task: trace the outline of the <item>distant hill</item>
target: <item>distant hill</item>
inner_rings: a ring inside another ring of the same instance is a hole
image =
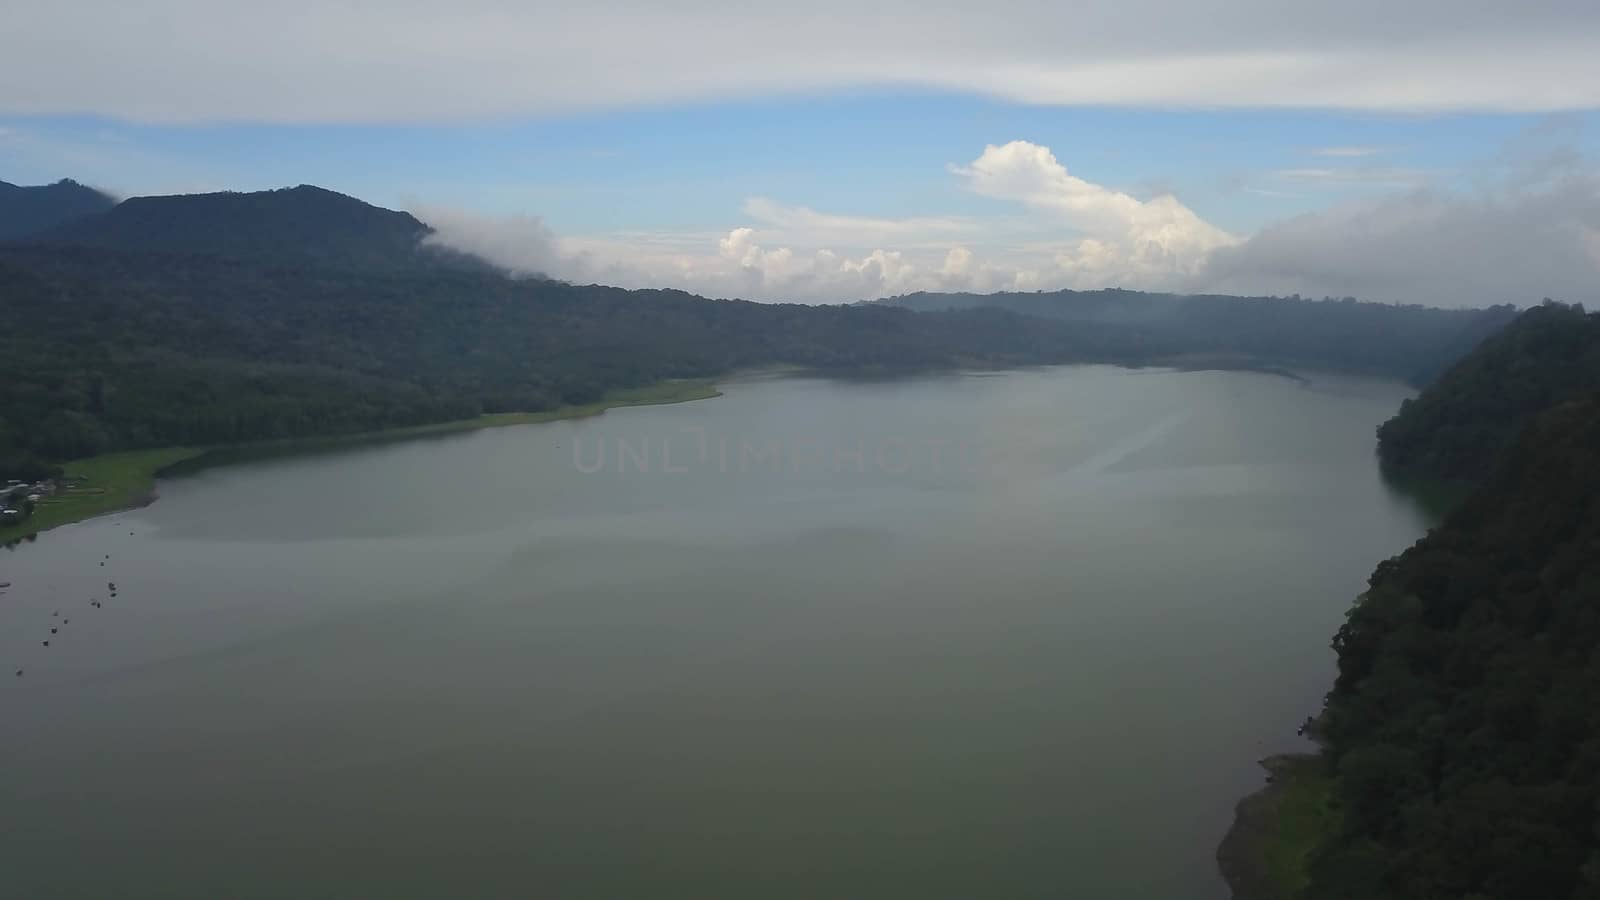
[[[217,256],[54,246],[0,246],[0,321],[26,325],[0,330],[0,481],[10,460],[23,472],[40,460],[59,461],[116,449],[322,435],[591,402],[610,391],[672,378],[705,377],[753,366],[788,364],[832,372],[861,374],[1067,362],[1140,363],[1146,348],[1119,330],[1074,328],[994,310],[923,314],[885,307],[812,306],[712,300],[677,291],[636,291],[507,277],[483,271],[447,266],[384,270],[264,263]]]
[[[987,307],[1068,322],[1120,327],[1146,335],[1153,345],[1177,340],[1196,362],[1222,362],[1384,374],[1423,384],[1517,315],[1513,306],[1458,310],[1359,302],[1351,298],[1339,300],[1152,293],[1111,289],[1094,291],[1010,292],[982,295],[963,293],[918,293],[876,301],[881,304],[922,311]]]
[[[329,434],[592,401],[609,391],[671,378],[712,376],[743,367],[778,364],[857,374],[1074,362],[1226,368],[1304,368],[1407,377],[1447,364],[1514,315],[1510,308],[1464,311],[1247,298],[1184,298],[1113,291],[1090,294],[911,297],[851,307],[715,301],[675,291],[632,291],[506,277],[488,266],[418,247],[430,228],[415,218],[320,188],[302,186],[266,192],[143,197],[0,248],[0,320],[27,325],[0,331],[0,469],[130,448]],[[1035,307],[1056,297],[1056,315]]]
[[[1540,413],[1560,403],[1600,390],[1600,314],[1585,313],[1582,307],[1550,303],[1529,310],[1446,371],[1428,391],[1404,403],[1399,413],[1378,430],[1380,459],[1395,470],[1449,481],[1474,482],[1485,477],[1522,431]]]
[[[384,209],[326,189],[305,185],[250,194],[232,192],[131,198],[95,216],[74,221],[29,238],[27,243],[92,247],[128,251],[207,255],[241,260],[312,263],[343,268],[407,268],[438,257],[419,251],[418,243],[431,229],[408,213]]]
[[[105,212],[115,206],[116,201],[106,194],[71,180],[65,179],[48,185],[22,186],[0,181],[0,241],[24,238],[62,226],[73,221]]]

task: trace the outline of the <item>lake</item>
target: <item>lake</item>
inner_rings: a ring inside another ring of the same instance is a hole
[[[1376,563],[1424,534],[1429,516],[1379,478],[1372,432],[1411,391],[1393,382],[1319,375],[1306,384],[1267,374],[1067,367],[870,382],[763,377],[729,383],[715,400],[224,467],[163,482],[155,505],[50,532],[0,556],[0,663],[0,864],[9,897],[1079,898],[1224,899],[1213,856],[1237,799],[1261,784],[1258,757],[1299,746],[1294,732],[1332,682],[1330,638]]]

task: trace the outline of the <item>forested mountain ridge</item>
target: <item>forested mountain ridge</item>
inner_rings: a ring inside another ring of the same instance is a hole
[[[22,186],[0,181],[0,241],[21,239],[52,229],[72,221],[104,212],[117,204],[114,199],[101,192],[68,179],[46,185]]]
[[[1563,401],[1600,390],[1600,314],[1586,314],[1582,307],[1550,303],[1530,309],[1446,371],[1426,392],[1404,403],[1398,414],[1378,429],[1380,459],[1396,471],[1456,482],[1472,482],[1485,477],[1522,430],[1539,413]]]
[[[511,278],[467,269],[363,270],[76,247],[0,247],[0,313],[13,327],[0,330],[0,460],[63,460],[116,449],[331,434],[592,401],[609,390],[778,362],[835,372],[876,372],[1075,361],[1137,363],[1156,349],[1126,331],[1076,328],[985,310],[926,315],[890,308],[823,307],[710,300],[675,291],[636,291]]]
[[[314,186],[302,185],[270,191],[132,197],[101,213],[25,237],[27,244],[90,247],[124,251],[202,254],[235,259],[281,262],[300,261],[331,267],[362,268],[408,268],[439,259],[418,244],[432,229],[408,213],[384,209],[345,195]]]
[[[885,299],[880,304],[922,311],[982,308],[996,308],[1053,320],[1139,329],[1146,334],[1180,337],[1188,354],[1246,359],[1264,366],[1303,367],[1394,376],[1419,385],[1429,383],[1440,371],[1516,316],[1516,308],[1507,305],[1481,309],[1444,309],[1342,300],[1151,293],[1118,289],[1090,291],[1006,292],[984,295],[957,293],[918,293]]]
[[[975,302],[976,308],[915,312],[898,303],[810,306],[707,299],[675,291],[635,291],[508,277],[485,264],[418,246],[431,228],[408,213],[383,209],[325,189],[303,186],[272,191],[132,198],[106,211],[0,247],[0,470],[32,473],[57,461],[115,450],[179,444],[210,444],[363,431],[504,412],[535,412],[667,378],[708,377],[741,367],[780,364],[855,373],[1076,362],[1326,368],[1382,375],[1412,374],[1418,362],[1461,351],[1508,316],[1507,310],[1447,311],[1354,304],[1315,305],[1314,317],[1293,301],[1210,298],[1200,318],[1154,315],[1140,294],[1085,318],[1033,317]]]
[[[1377,567],[1367,592],[1335,639],[1339,674],[1321,721],[1341,825],[1312,860],[1307,900],[1593,900],[1600,897],[1600,510],[1600,394],[1590,394],[1547,409],[1521,432],[1474,494],[1416,546]]]

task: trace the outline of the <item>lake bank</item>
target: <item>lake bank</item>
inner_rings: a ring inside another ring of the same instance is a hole
[[[64,463],[63,490],[39,504],[32,517],[16,525],[0,527],[0,545],[22,540],[61,526],[153,503],[155,480],[168,475],[185,474],[241,460],[323,451],[495,428],[593,416],[614,408],[670,404],[713,398],[721,395],[711,380],[673,380],[638,388],[612,392],[596,403],[566,406],[539,412],[491,414],[468,419],[357,433],[206,447],[172,447],[112,453]]]
[[[1279,754],[1260,761],[1268,773],[1267,785],[1238,802],[1233,823],[1217,850],[1218,865],[1236,900],[1294,900],[1308,883],[1307,866],[1316,847],[1336,825],[1337,814],[1331,805],[1332,782],[1320,753]]]

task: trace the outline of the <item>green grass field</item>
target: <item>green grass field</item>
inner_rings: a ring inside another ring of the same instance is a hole
[[[201,448],[175,447],[107,454],[64,464],[65,489],[39,503],[33,515],[21,524],[0,527],[0,544],[74,522],[139,505],[149,500],[157,475],[179,466],[188,471],[253,458],[394,441],[458,432],[593,416],[612,408],[677,403],[721,396],[710,381],[674,380],[612,393],[599,402],[530,413],[507,413],[426,425],[345,435]]]

